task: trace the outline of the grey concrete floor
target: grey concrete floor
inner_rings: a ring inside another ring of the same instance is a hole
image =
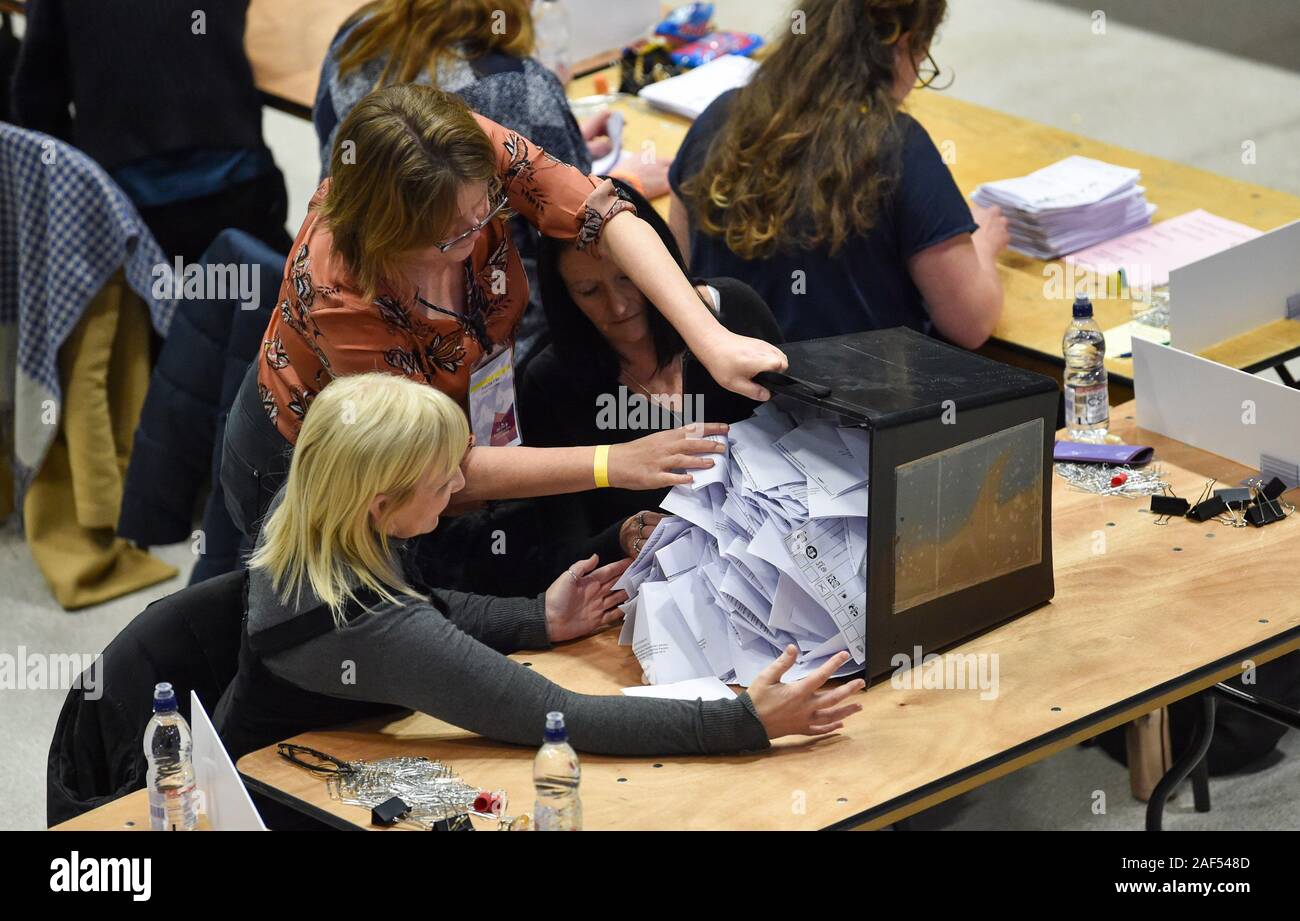
[[[1296,72],[1297,5],[1289,0],[1134,0],[1107,8],[1106,34],[1094,35],[1092,12],[1103,5],[1081,0],[950,0],[951,13],[933,51],[941,66],[957,72],[951,95],[1103,140],[1300,195],[1300,73]],[[1126,771],[1096,748],[1074,748],[1003,778],[917,817],[917,827],[969,829],[1141,829],[1144,808],[1129,796]],[[97,653],[146,603],[181,587],[194,560],[186,543],[153,551],[183,572],[176,580],[94,608],[68,613],[56,606],[12,520],[0,529],[0,653],[16,654],[19,645],[32,652]],[[46,753],[64,695],[63,691],[0,691],[0,828],[43,828]],[[1194,814],[1187,790],[1169,805],[1166,826],[1175,829],[1300,829],[1300,733],[1283,737],[1280,759],[1259,771],[1212,781],[1213,811]],[[263,128],[289,184],[291,227],[301,222],[320,170],[311,123],[267,109]],[[717,0],[719,22],[768,34],[785,24],[791,4],[782,0]],[[1241,163],[1241,144],[1248,139],[1256,144],[1259,156],[1253,166]],[[1093,791],[1107,793],[1107,812],[1092,814]]]

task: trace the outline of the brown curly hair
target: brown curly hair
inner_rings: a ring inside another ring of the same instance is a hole
[[[924,57],[946,12],[947,0],[802,0],[805,29],[788,31],[776,44],[748,85],[736,92],[725,123],[711,143],[701,170],[682,185],[683,197],[699,230],[722,238],[733,252],[745,259],[765,258],[780,249],[811,249],[827,246],[833,255],[849,238],[864,235],[874,226],[878,204],[894,177],[887,158],[898,107],[891,93],[895,80],[895,43],[908,32],[914,58]]]

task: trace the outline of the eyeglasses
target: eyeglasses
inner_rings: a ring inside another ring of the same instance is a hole
[[[938,91],[946,90],[952,85],[956,74],[950,74],[946,83],[941,86],[933,85],[942,72],[929,51],[927,51],[925,61],[917,67],[918,82],[916,86],[917,89],[932,88]]]
[[[440,252],[445,253],[456,246],[464,240],[481,230],[508,207],[508,196],[498,184],[488,191],[487,199],[489,210],[486,216],[472,225],[468,230],[445,242],[433,244]]]
[[[305,746],[282,742],[277,744],[277,754],[282,758],[318,776],[331,777],[355,773],[357,768],[349,762],[338,759],[333,756]]]

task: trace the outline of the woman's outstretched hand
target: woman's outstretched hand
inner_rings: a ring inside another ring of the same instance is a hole
[[[702,345],[691,346],[694,355],[707,369],[717,384],[734,392],[758,401],[767,401],[772,394],[752,379],[762,371],[784,372],[788,367],[787,357],[779,348],[765,341],[733,333],[719,326]]]
[[[862,709],[860,704],[843,702],[866,685],[862,679],[855,679],[833,689],[821,691],[824,684],[850,657],[848,652],[842,652],[832,657],[817,670],[801,680],[788,684],[781,684],[781,677],[796,663],[797,648],[790,644],[775,661],[762,670],[747,690],[770,740],[789,735],[822,736],[842,728],[842,720]]]
[[[612,585],[630,565],[631,560],[625,559],[598,568],[599,558],[594,554],[587,559],[578,561],[556,579],[545,593],[545,613],[549,638],[554,643],[582,637],[596,632],[618,621],[623,615],[618,606],[627,600],[628,596],[625,590],[612,591]]]
[[[725,451],[725,445],[705,436],[726,434],[728,426],[721,423],[692,423],[675,429],[657,432],[629,442],[610,446],[608,478],[611,486],[624,489],[639,490],[657,489],[692,483],[689,472],[676,474],[675,470],[710,469],[716,461],[709,455]]]

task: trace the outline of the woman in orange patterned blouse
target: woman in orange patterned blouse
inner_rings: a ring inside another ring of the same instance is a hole
[[[752,379],[758,372],[785,370],[785,355],[773,345],[726,331],[702,302],[660,240],[607,180],[589,177],[551,157],[521,136],[471,112],[457,97],[426,86],[401,84],[376,91],[357,105],[338,129],[330,177],[318,188],[289,258],[274,315],[228,419],[221,472],[227,505],[239,528],[250,537],[287,471],[288,455],[313,397],[335,376],[374,371],[403,375],[442,390],[466,407],[471,370],[509,345],[528,298],[528,282],[504,221],[509,211],[521,215],[543,234],[602,251],[656,304],[718,384],[760,401],[770,395]],[[725,431],[723,424],[656,433],[626,444],[543,449],[471,447],[466,454],[464,502],[576,492],[604,485],[647,490],[691,481],[688,470],[708,467],[721,446],[701,436]]]

